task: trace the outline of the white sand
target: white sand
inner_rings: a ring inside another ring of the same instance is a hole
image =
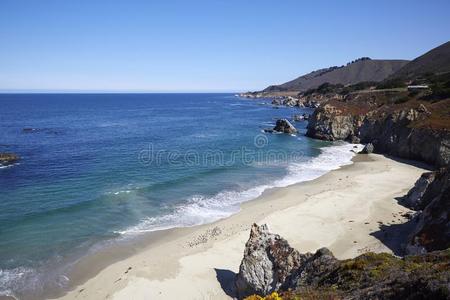
[[[226,219],[207,225],[169,231],[164,239],[148,246],[130,257],[110,265],[95,276],[65,295],[64,299],[231,299],[226,293],[232,286],[232,280],[239,267],[250,226],[254,222],[268,224],[272,232],[280,234],[301,252],[314,251],[321,247],[329,247],[338,258],[351,258],[366,251],[389,252],[392,251],[371,233],[395,242],[401,237],[401,233],[389,232],[385,234],[379,229],[381,223],[386,225],[402,223],[406,221],[400,214],[409,210],[397,204],[395,198],[404,195],[412,186],[424,169],[402,163],[377,155],[370,155],[368,160],[360,161],[362,156],[353,164],[331,172],[313,181],[270,191],[254,201],[243,204],[241,212]],[[215,227],[217,233],[211,233]]]

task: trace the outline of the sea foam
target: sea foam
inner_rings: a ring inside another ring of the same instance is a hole
[[[285,187],[290,185],[315,179],[330,171],[352,163],[351,159],[356,153],[362,149],[362,145],[355,145],[337,141],[334,145],[321,148],[321,154],[304,162],[298,163],[294,162],[289,165],[287,169],[288,173],[285,177],[275,181],[269,185],[261,185],[242,191],[223,191],[211,197],[205,197],[201,195],[197,195],[190,198],[187,202],[176,207],[173,213],[155,217],[148,217],[144,219],[138,224],[121,231],[115,232],[124,235],[134,235],[142,233],[181,227],[187,227],[209,223],[228,217],[236,213],[240,210],[239,204],[255,199],[268,189],[273,188]]]

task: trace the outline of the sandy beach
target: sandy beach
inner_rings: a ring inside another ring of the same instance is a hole
[[[60,299],[230,299],[233,295],[233,279],[238,270],[251,224],[255,222],[259,224],[267,223],[271,231],[279,234],[286,239],[301,252],[311,252],[321,247],[328,247],[340,259],[351,258],[367,251],[394,253],[405,235],[397,224],[405,223],[406,219],[403,214],[409,210],[398,204],[396,198],[404,195],[413,185],[424,169],[413,165],[404,163],[378,155],[372,154],[368,156],[358,155],[353,159],[354,163],[330,172],[315,180],[268,191],[256,200],[243,204],[240,212],[228,218],[206,225],[170,230],[155,234],[153,241],[127,254],[127,258],[116,260],[111,257],[111,264],[99,271],[81,272],[77,275],[82,283]],[[85,265],[84,270],[90,267]],[[95,264],[94,260],[89,263]]]

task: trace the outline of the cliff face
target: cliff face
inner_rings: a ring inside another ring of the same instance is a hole
[[[436,116],[443,106],[450,107],[450,100],[444,100],[437,103],[424,103],[413,99],[411,102],[400,104],[386,102],[390,95],[377,95],[377,93],[366,93],[366,95],[352,95],[342,101],[330,101],[318,109],[312,114],[307,129],[307,136],[325,140],[345,140],[353,142],[372,143],[376,152],[397,156],[403,158],[423,161],[436,166],[446,166],[450,160],[450,131],[446,128],[447,124],[436,124]],[[391,95],[394,102],[402,99],[407,95]],[[450,114],[443,117],[450,119]]]
[[[418,254],[450,248],[450,173],[448,168],[443,168],[436,171],[424,173],[418,181],[415,186],[406,197],[406,202],[413,208],[423,210],[416,218],[411,221],[415,223],[415,227],[409,238],[405,251],[409,254]]]

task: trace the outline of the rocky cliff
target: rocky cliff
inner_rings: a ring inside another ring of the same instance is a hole
[[[436,171],[424,173],[418,180],[402,202],[412,208],[421,211],[411,222],[414,224],[414,228],[410,235],[406,249],[406,253],[411,254],[418,254],[450,248],[450,173],[449,168],[442,168]]]
[[[307,129],[307,136],[325,140],[345,140],[353,142],[370,143],[374,145],[375,152],[388,154],[403,158],[423,161],[436,166],[446,166],[450,160],[450,99],[433,102],[422,101],[417,97],[411,96],[406,92],[384,92],[372,91],[370,92],[349,94],[342,100],[331,100],[316,110],[311,116]]]
[[[244,257],[235,282],[240,299],[253,294],[267,295],[275,291],[284,299],[450,299],[450,254],[449,250],[414,256],[409,256],[401,259],[385,253],[378,254],[372,253],[367,253],[352,259],[338,261],[327,248],[320,249],[314,254],[308,253],[302,254],[290,247],[287,241],[277,235],[270,233],[265,225],[258,227],[255,223],[252,227],[250,236],[245,248]],[[251,296],[247,299],[262,299],[255,296]]]

